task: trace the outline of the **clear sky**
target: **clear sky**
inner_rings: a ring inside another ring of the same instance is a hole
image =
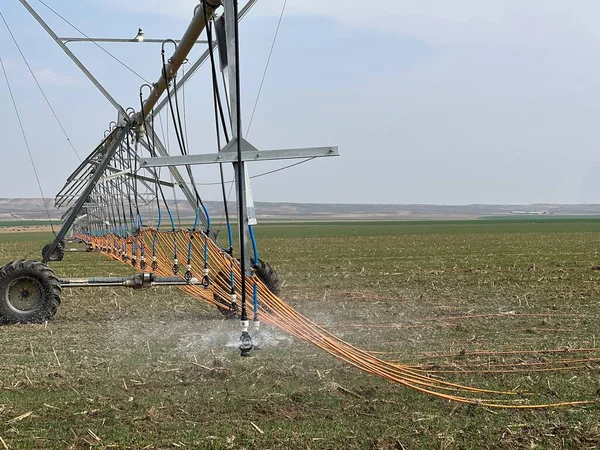
[[[253,180],[254,199],[258,201],[362,203],[600,203],[597,179],[600,168],[599,136],[600,102],[600,27],[600,2],[593,0],[570,2],[562,0],[379,0],[289,0],[248,139],[260,149],[338,144],[341,157],[315,160],[288,170]],[[80,155],[91,153],[116,113],[17,0],[2,0],[0,8]],[[197,2],[185,0],[45,0],[48,4],[91,37],[131,37],[142,27],[147,38],[180,38]],[[0,54],[7,69],[46,196],[53,196],[79,162],[59,129],[4,26],[0,22]],[[241,24],[244,130],[248,121],[284,0],[260,0]],[[35,197],[39,195],[4,79],[0,76],[0,128],[2,132],[0,197]],[[71,48],[124,107],[139,105],[139,86],[144,82],[90,43],[72,43]],[[186,118],[191,152],[199,153],[216,151],[207,64],[186,88]],[[105,44],[108,49],[147,80],[155,81],[161,73],[160,44]],[[36,0],[30,2],[61,36],[79,35]],[[219,180],[216,167],[195,169],[197,181],[210,182]],[[286,163],[253,163],[249,173],[258,174]],[[205,199],[219,200],[219,189],[204,186],[200,191]]]

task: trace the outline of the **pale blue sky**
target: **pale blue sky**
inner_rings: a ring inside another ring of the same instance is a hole
[[[598,62],[600,5],[594,1],[529,0],[383,1],[346,0],[311,1],[289,0],[249,139],[260,149],[339,144],[341,157],[317,160],[252,182],[256,201],[363,203],[433,203],[442,204],[550,202],[559,203],[600,203],[596,182],[599,171],[600,68]],[[96,145],[116,113],[16,0],[3,0],[0,7],[79,153],[86,156]],[[133,37],[140,26],[148,38],[180,38],[196,2],[184,0],[166,2],[157,0],[103,1],[46,0],[54,8],[90,36]],[[54,195],[79,162],[60,132],[4,27],[0,22],[0,55],[5,62],[47,197]],[[248,122],[283,0],[260,0],[241,25],[244,124]],[[0,197],[39,196],[3,78],[0,85],[3,172],[0,183]],[[209,78],[206,65],[186,88],[187,117],[191,152],[215,152]],[[124,106],[137,106],[140,81],[92,45],[78,43],[70,46]],[[160,46],[130,44],[105,46],[151,82],[160,75]],[[30,4],[62,35],[78,35],[36,0]],[[218,180],[217,168],[196,169],[197,182]],[[264,163],[251,166],[251,175],[278,167],[281,163]],[[219,200],[217,188],[202,188],[204,199]]]

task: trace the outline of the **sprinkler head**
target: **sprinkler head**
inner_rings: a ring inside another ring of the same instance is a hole
[[[241,342],[239,346],[240,354],[240,356],[245,357],[251,356],[250,355],[250,353],[253,348],[252,339],[248,332],[244,331],[241,336],[240,339]]]

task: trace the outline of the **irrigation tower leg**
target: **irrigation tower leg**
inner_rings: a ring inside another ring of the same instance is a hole
[[[45,265],[54,251],[68,232],[71,226],[77,217],[83,206],[87,201],[89,196],[95,187],[99,179],[103,176],[106,169],[116,152],[122,142],[133,126],[129,123],[123,127],[116,130],[113,135],[113,141],[109,144],[99,165],[75,204],[69,214],[59,232],[43,257],[42,261]]]

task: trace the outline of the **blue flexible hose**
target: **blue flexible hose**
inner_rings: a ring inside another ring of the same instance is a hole
[[[252,245],[254,257],[254,265],[256,266],[258,263],[258,252],[252,224],[248,226],[248,227]]]
[[[253,298],[254,314],[256,320],[258,317],[258,291],[256,281],[253,286]]]

